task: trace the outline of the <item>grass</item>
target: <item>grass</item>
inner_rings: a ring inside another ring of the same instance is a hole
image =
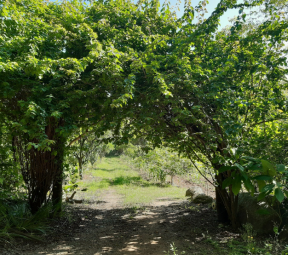
[[[123,196],[123,203],[130,206],[148,204],[157,198],[178,199],[184,198],[185,192],[185,188],[180,188],[169,185],[162,186],[157,183],[153,183],[143,180],[137,171],[130,168],[126,162],[119,158],[115,157],[111,158],[103,158],[101,163],[99,163],[95,168],[89,167],[86,172],[92,178],[82,181],[78,184],[83,188],[87,188],[91,192],[99,191],[112,188],[119,194]]]
[[[41,235],[46,233],[49,229],[49,217],[52,210],[52,205],[48,204],[48,205],[42,207],[36,214],[32,215],[29,209],[28,203],[26,201],[16,200],[11,202],[4,200],[0,200],[0,243],[14,242],[14,239],[18,237],[25,239],[30,239],[35,240],[42,241]]]

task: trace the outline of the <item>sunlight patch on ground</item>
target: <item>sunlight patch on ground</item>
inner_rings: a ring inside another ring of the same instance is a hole
[[[104,237],[100,237],[100,239],[114,239],[114,236],[102,236]]]
[[[111,247],[102,247],[102,251],[105,252],[110,252],[114,249]]]
[[[58,255],[63,255],[72,254],[76,254],[73,251],[74,248],[71,246],[56,246],[58,247],[54,248],[52,253],[48,253],[44,251],[45,252],[40,252],[37,254],[53,255],[57,254]]]
[[[137,246],[138,242],[130,242],[126,245],[128,246],[121,251],[131,251],[129,252],[137,251],[139,248],[135,246],[136,244]]]

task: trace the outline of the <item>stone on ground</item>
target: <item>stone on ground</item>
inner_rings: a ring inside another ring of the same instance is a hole
[[[190,196],[193,203],[202,204],[206,204],[211,203],[213,202],[213,198],[209,196],[204,194],[203,190],[199,187],[195,186],[196,187],[189,188],[186,192],[186,196]]]
[[[193,203],[202,204],[209,204],[213,202],[213,198],[207,195],[203,194],[199,194],[195,196],[192,201]]]
[[[186,192],[186,195],[184,196],[190,196],[192,200],[195,196],[196,196],[200,194],[204,194],[203,190],[199,187],[196,186],[194,187],[189,188]]]
[[[256,196],[252,196],[248,193],[240,193],[238,203],[238,212],[237,216],[240,224],[242,225],[248,223],[249,223],[253,226],[253,230],[260,234],[260,235],[265,234],[274,234],[273,230],[274,226],[280,226],[281,222],[279,208],[279,203],[276,203],[272,206],[270,206],[269,199],[265,201],[258,201]]]

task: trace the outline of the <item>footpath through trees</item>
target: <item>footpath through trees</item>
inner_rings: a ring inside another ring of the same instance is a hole
[[[137,177],[138,173],[131,170],[128,164],[117,158],[107,158],[95,169],[84,172],[84,178],[79,184],[79,189],[85,187],[89,188],[86,192],[77,191],[76,196],[84,199],[83,204],[69,205],[67,209],[70,222],[61,221],[54,227],[56,232],[45,238],[45,242],[37,244],[25,241],[17,244],[16,249],[6,253],[3,250],[3,255],[12,255],[16,254],[27,255],[57,255],[73,254],[78,255],[94,255],[109,254],[122,255],[127,254],[148,255],[172,254],[172,247],[180,252],[184,251],[188,254],[227,254],[228,250],[223,252],[221,246],[215,247],[207,241],[212,238],[219,242],[223,241],[223,248],[231,238],[242,241],[240,235],[232,232],[230,227],[218,225],[216,211],[212,209],[210,205],[199,205],[189,202],[185,197],[186,188],[180,188],[160,186],[151,183],[144,187],[140,188],[135,184],[127,182],[129,176],[134,180],[131,176]],[[99,181],[111,180],[108,188],[93,190],[93,176]],[[150,193],[152,188],[157,198],[148,203],[142,203],[144,198]],[[133,202],[125,202],[135,189],[139,190],[137,197]],[[119,182],[119,177],[126,178],[126,182]],[[176,198],[175,193],[180,193]],[[127,194],[123,196],[123,190]]]
[[[195,162],[199,161],[214,171],[218,218],[222,222],[230,221],[233,227],[237,228],[238,195],[242,187],[254,195],[256,185],[262,199],[271,194],[281,203],[288,195],[286,166],[287,158],[283,150],[287,144],[286,134],[287,126],[287,46],[286,48],[288,21],[282,10],[287,5],[287,1],[261,0],[247,1],[238,5],[236,0],[220,0],[218,6],[208,19],[203,19],[206,1],[202,1],[196,8],[192,7],[190,1],[186,1],[183,17],[177,18],[166,3],[162,9],[158,0],[133,2],[121,0],[95,1],[90,6],[78,0],[58,2],[31,0],[1,0],[0,45],[0,95],[1,127],[6,133],[4,144],[16,167],[20,168],[26,187],[31,211],[34,215],[44,204],[53,201],[55,208],[61,208],[63,173],[66,166],[64,162],[71,136],[81,129],[81,136],[93,132],[100,137],[107,130],[112,130],[114,142],[127,143],[132,136],[143,137],[155,147],[165,144]],[[220,17],[229,9],[238,9],[240,14],[228,30],[218,31]],[[249,21],[246,11],[251,7],[261,7],[262,18],[255,24]],[[198,16],[197,24],[193,18],[197,12]]]

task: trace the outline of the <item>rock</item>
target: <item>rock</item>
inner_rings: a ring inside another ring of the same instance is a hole
[[[186,196],[190,196],[191,197],[191,201],[198,204],[200,203],[203,204],[211,203],[213,202],[213,198],[204,194],[202,189],[200,187],[194,186],[196,187],[189,188],[186,192]]]
[[[274,235],[273,229],[275,225],[280,226],[281,223],[280,214],[277,209],[279,207],[279,203],[273,206],[269,206],[270,202],[269,196],[265,201],[258,201],[256,196],[252,196],[248,193],[240,193],[238,201],[238,212],[237,214],[238,220],[241,225],[249,223],[253,226],[253,230],[257,232],[257,234],[263,235],[266,234],[270,234]]]
[[[203,194],[203,190],[199,187],[195,186],[195,187],[190,188],[186,191],[186,195],[184,196],[190,196],[192,201],[194,197],[200,194]]]
[[[211,204],[213,202],[213,198],[207,195],[203,194],[197,194],[192,200],[193,203],[197,203],[197,204],[201,203],[202,204]]]

